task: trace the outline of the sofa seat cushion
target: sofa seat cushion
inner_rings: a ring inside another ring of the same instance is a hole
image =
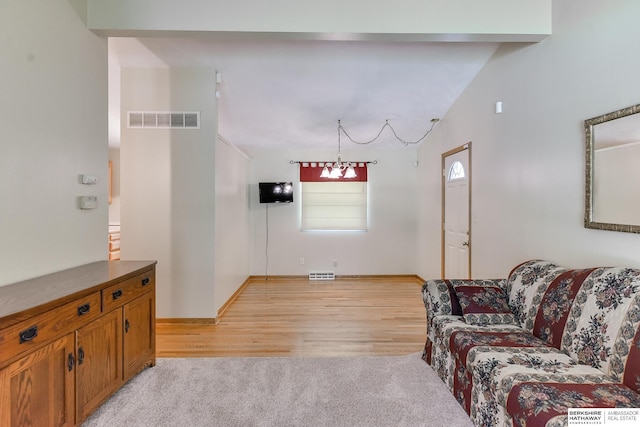
[[[513,387],[521,382],[594,383],[613,383],[613,379],[593,367],[578,364],[566,354],[553,347],[498,347],[478,346],[469,351],[467,358],[467,369],[472,373],[473,387],[471,391],[470,398],[474,403],[469,412],[472,419],[477,425],[501,425],[501,420],[509,418],[506,408],[509,395]]]
[[[453,391],[454,381],[455,362],[450,347],[450,339],[452,334],[459,331],[474,331],[485,332],[489,331],[502,332],[514,332],[521,331],[521,328],[514,325],[492,325],[484,326],[472,325],[465,322],[461,316],[442,315],[435,316],[429,329],[429,341],[431,341],[430,349],[431,351],[429,359],[433,368],[447,386]]]
[[[500,324],[483,326],[470,324],[465,322],[463,316],[436,316],[433,321],[431,329],[430,327],[428,338],[436,345],[440,344],[450,349],[451,338],[453,334],[460,332],[497,333],[510,333],[508,332],[518,333],[523,332],[521,328],[517,326],[509,324]]]
[[[532,335],[521,330],[506,331],[476,330],[474,331],[458,331],[451,334],[449,346],[454,357],[462,366],[467,367],[467,356],[472,349],[479,346],[490,348],[491,347],[504,347],[508,348],[529,347],[547,347],[547,344],[542,340]]]
[[[566,418],[567,408],[640,408],[640,395],[624,385],[617,383],[564,383],[542,382],[521,382],[513,387],[509,396],[507,404],[507,411],[512,421],[514,426],[525,427],[545,426],[551,420],[557,417]]]
[[[479,286],[467,284],[461,284],[454,287],[456,295],[462,310],[464,321],[468,323],[482,326],[492,324],[510,324],[519,325],[508,304],[507,296],[503,289],[498,286]]]
[[[459,332],[482,332],[486,333],[497,332],[513,332],[518,333],[523,332],[521,328],[515,325],[509,324],[499,324],[482,326],[467,323],[462,316],[436,316],[433,321],[432,326],[429,331],[428,338],[434,343],[442,342],[448,348],[452,334]]]
[[[453,385],[453,393],[456,398],[470,415],[477,406],[472,398],[473,386],[473,370],[468,361],[468,356],[471,351],[480,348],[490,352],[492,348],[515,349],[522,347],[546,347],[545,342],[519,329],[512,331],[490,331],[486,330],[474,331],[459,331],[452,334],[449,345],[452,355],[454,372]]]

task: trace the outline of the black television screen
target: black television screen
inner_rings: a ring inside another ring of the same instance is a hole
[[[259,185],[259,195],[260,203],[289,203],[293,202],[293,187],[291,182],[261,182]]]

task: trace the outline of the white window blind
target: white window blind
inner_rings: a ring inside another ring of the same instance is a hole
[[[302,222],[301,227],[302,231],[321,230],[346,230],[367,231],[367,182],[352,182],[340,181],[338,182],[302,182]]]

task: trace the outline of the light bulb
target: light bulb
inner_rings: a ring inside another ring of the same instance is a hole
[[[340,169],[337,165],[334,165],[329,176],[329,178],[336,179],[340,178],[342,175],[342,173]]]
[[[357,175],[354,168],[350,163],[348,166],[348,167],[345,172],[344,177],[345,178],[356,178],[357,176]]]

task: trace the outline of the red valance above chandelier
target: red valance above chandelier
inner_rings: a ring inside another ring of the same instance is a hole
[[[300,172],[300,182],[327,182],[346,181],[367,182],[367,162],[329,162],[299,162]]]

